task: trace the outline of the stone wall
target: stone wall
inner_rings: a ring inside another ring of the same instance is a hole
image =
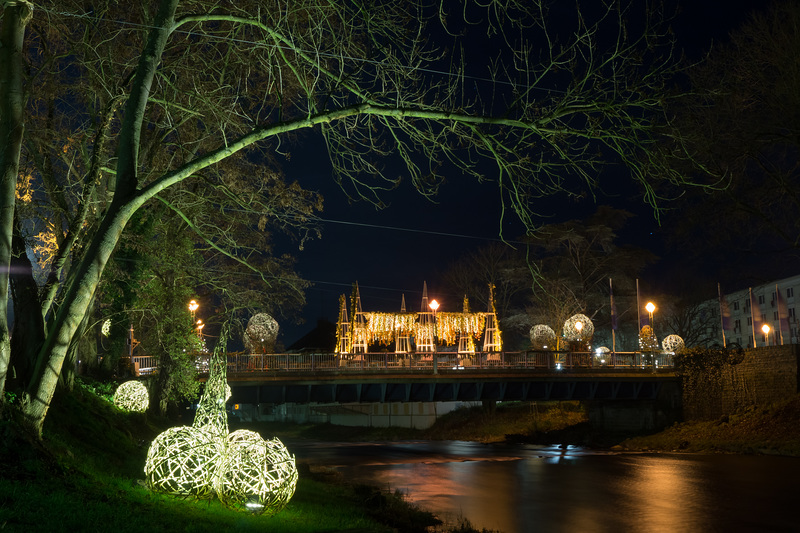
[[[683,376],[683,400],[684,420],[704,420],[715,419],[752,405],[761,405],[787,398],[798,393],[798,358],[800,354],[800,345],[785,345],[746,349],[742,354],[722,360],[719,364],[711,365],[702,372],[688,373]]]

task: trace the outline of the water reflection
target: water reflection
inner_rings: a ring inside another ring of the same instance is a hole
[[[629,531],[633,532],[732,531],[796,531],[798,522],[794,509],[795,481],[800,474],[800,460],[794,458],[747,456],[700,456],[594,453],[576,448],[521,446],[493,446],[464,442],[405,442],[381,444],[298,445],[291,447],[302,461],[336,466],[349,479],[406,492],[411,500],[445,518],[465,516],[475,525],[508,533],[547,531]]]

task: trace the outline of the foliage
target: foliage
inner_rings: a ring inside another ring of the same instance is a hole
[[[665,114],[672,77],[680,70],[665,29],[653,24],[663,13],[636,3],[608,3],[603,10],[582,12],[576,7],[550,14],[544,2],[470,3],[452,12],[422,3],[393,0],[377,4],[356,2],[222,2],[159,0],[156,4],[44,0],[40,3],[14,2],[5,8],[1,64],[10,68],[0,89],[0,128],[15,135],[0,151],[2,198],[13,199],[18,175],[32,175],[37,189],[30,197],[43,203],[19,216],[52,222],[58,249],[49,265],[40,305],[26,311],[35,334],[22,357],[33,362],[31,375],[20,385],[22,412],[32,434],[39,434],[70,345],[91,313],[105,269],[127,225],[138,211],[162,203],[198,235],[199,247],[214,260],[225,258],[262,285],[260,292],[290,295],[276,304],[296,304],[303,284],[295,277],[283,277],[284,256],[260,269],[256,264],[260,245],[239,241],[242,228],[290,230],[301,243],[314,232],[312,214],[322,206],[315,195],[277,179],[276,166],[305,131],[323,137],[334,176],[350,196],[382,205],[381,192],[396,185],[397,162],[422,195],[433,196],[446,175],[454,173],[494,182],[505,211],[514,213],[533,231],[532,199],[559,191],[578,195],[599,185],[600,169],[610,161],[622,163],[647,202],[657,206],[652,179],[656,167],[671,181],[688,184],[683,174],[664,167],[663,141],[676,135]],[[9,276],[14,213],[9,204],[0,223],[1,276]],[[0,389],[11,357],[4,311],[0,315]],[[23,260],[40,230],[17,235],[15,255]],[[470,60],[472,53],[484,54],[486,42],[500,52],[491,62]],[[247,306],[239,296],[228,309],[240,310]],[[449,66],[441,47],[456,51]]]

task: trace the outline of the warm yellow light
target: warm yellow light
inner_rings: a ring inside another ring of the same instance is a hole
[[[771,329],[769,325],[768,324],[764,324],[761,329],[765,335],[769,335]]]
[[[653,313],[656,307],[655,306],[652,302],[648,302],[645,307],[646,309],[649,313]]]
[[[195,312],[199,307],[199,305],[195,300],[191,300],[189,303],[188,307],[191,312]]]
[[[435,299],[430,302],[429,306],[435,313],[439,306],[440,306],[438,302]]]
[[[583,323],[579,321],[578,320],[575,324],[575,327],[579,333],[580,333],[583,328]]]

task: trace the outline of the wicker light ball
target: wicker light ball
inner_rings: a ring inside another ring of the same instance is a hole
[[[663,339],[662,346],[665,352],[678,353],[684,349],[685,345],[684,341],[679,335],[672,334]]]
[[[580,341],[588,342],[593,338],[594,328],[592,321],[586,315],[580,314],[576,314],[565,321],[563,329],[564,338],[571,341]],[[581,327],[577,327],[579,323]]]
[[[243,339],[246,350],[250,353],[272,353],[279,330],[279,326],[276,320],[268,314],[264,313],[259,313],[250,318]]]
[[[220,500],[226,507],[236,510],[248,511],[252,513],[272,515],[282,510],[294,494],[298,477],[295,459],[278,439],[264,441],[257,432],[239,430],[229,435],[227,452],[220,466],[216,482],[216,491]]]
[[[119,408],[134,412],[145,412],[149,405],[149,397],[147,389],[144,384],[138,381],[132,380],[121,383],[113,395],[113,403]]]
[[[546,325],[540,324],[532,327],[530,330],[529,334],[532,346],[536,350],[551,349],[555,348],[556,340],[556,333],[552,328]]]
[[[145,465],[145,473],[148,484],[153,491],[182,496],[193,496],[197,498],[211,498],[214,493],[214,481],[226,452],[226,439],[207,429],[200,427],[179,426],[167,429],[156,437],[149,448]]]

